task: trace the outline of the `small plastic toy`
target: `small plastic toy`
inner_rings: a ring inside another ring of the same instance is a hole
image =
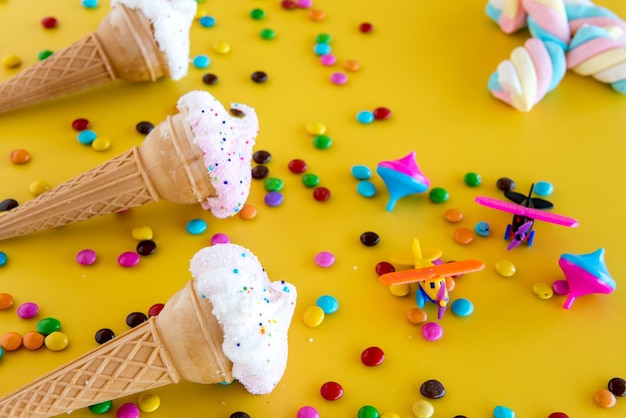
[[[563,271],[566,277],[568,292],[567,300],[564,305],[564,309],[569,309],[577,297],[595,293],[608,294],[612,293],[616,288],[616,284],[607,269],[604,258],[604,249],[600,248],[594,252],[580,255],[564,254],[559,258],[559,265]]]
[[[383,161],[378,163],[376,171],[383,180],[389,192],[390,196],[386,209],[392,211],[398,199],[413,194],[425,193],[430,188],[430,181],[422,172],[416,162],[415,152],[411,152],[401,159],[390,161]]]
[[[489,197],[481,196],[476,197],[475,201],[484,206],[514,214],[511,224],[508,224],[505,232],[504,239],[508,240],[512,238],[511,242],[506,249],[511,250],[525,241],[528,246],[531,246],[534,240],[535,232],[533,229],[534,221],[538,220],[569,227],[578,227],[578,221],[572,218],[552,213],[542,211],[553,207],[552,203],[546,200],[532,196],[534,185],[533,183],[527,196],[513,191],[506,191],[504,195],[514,203],[513,203]]]
[[[416,299],[418,307],[422,308],[427,300],[436,304],[438,308],[437,318],[441,320],[446,310],[449,299],[449,293],[446,278],[458,275],[482,270],[484,267],[484,262],[477,260],[468,260],[437,264],[434,263],[435,259],[423,258],[418,239],[414,239],[412,248],[412,252],[414,257],[414,269],[393,272],[384,274],[379,277],[379,282],[385,285],[416,283],[420,286],[416,294]],[[441,254],[437,249],[430,252],[438,258]]]

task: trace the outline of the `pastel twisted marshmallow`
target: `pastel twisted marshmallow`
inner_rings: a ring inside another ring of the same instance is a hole
[[[526,26],[527,15],[521,4],[521,0],[489,0],[486,7],[486,15],[497,23],[502,31],[508,34],[513,33]]]
[[[567,68],[572,70],[576,73],[585,76],[591,76],[600,81],[611,85],[616,91],[622,94],[626,94],[626,41],[621,30],[608,30],[601,27],[584,25],[578,30],[570,43],[570,49],[567,55]]]
[[[564,0],[522,0],[522,5],[528,16],[527,25],[532,35],[545,41],[551,41],[560,45],[562,49],[566,50],[571,37],[569,24],[564,3]]]
[[[543,41],[534,37],[527,40],[524,45],[516,48],[511,52],[510,59],[502,61],[489,79],[488,88],[495,97],[521,111],[527,112],[549,92],[553,90],[562,80],[566,72],[565,53],[559,45],[550,41]]]
[[[565,8],[571,32],[573,36],[583,25],[589,25],[607,28],[619,27],[626,33],[626,22],[614,13],[606,8],[589,3],[579,3],[572,0],[566,0]]]

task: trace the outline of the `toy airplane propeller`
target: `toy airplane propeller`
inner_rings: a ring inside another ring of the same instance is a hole
[[[572,218],[554,213],[544,212],[543,209],[549,209],[554,206],[546,200],[531,196],[534,188],[533,183],[527,196],[511,191],[505,193],[506,197],[514,202],[509,202],[489,197],[482,196],[476,197],[475,201],[484,206],[514,214],[512,223],[507,225],[504,238],[507,240],[512,237],[512,241],[507,248],[509,250],[513,249],[525,241],[530,247],[534,240],[535,232],[533,229],[534,221],[538,220],[569,227],[578,227],[578,221]]]
[[[380,283],[386,285],[417,283],[419,287],[416,293],[416,299],[418,307],[422,308],[427,300],[436,304],[438,308],[438,320],[442,318],[446,310],[449,299],[449,294],[446,281],[446,278],[462,274],[478,271],[484,269],[484,262],[477,260],[468,260],[445,263],[436,265],[430,260],[422,256],[418,240],[416,238],[413,242],[414,269],[387,273],[380,276],[379,279]],[[431,250],[435,253],[439,250]]]

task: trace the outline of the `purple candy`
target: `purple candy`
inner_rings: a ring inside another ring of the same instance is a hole
[[[273,192],[269,192],[265,195],[264,200],[267,206],[273,207],[281,205],[283,203],[284,197],[282,193],[275,191],[271,191]]]
[[[138,264],[138,263],[140,259],[140,255],[138,253],[134,252],[123,252],[118,258],[118,264],[124,267],[132,267]]]
[[[320,418],[318,411],[314,408],[310,406],[304,406],[297,411],[297,418]]]
[[[122,405],[121,405],[117,411],[116,416],[118,418],[138,418],[140,415],[140,410],[138,406],[132,403],[126,403]]]
[[[27,319],[32,318],[37,315],[39,309],[37,304],[32,302],[26,302],[22,304],[17,308],[17,313],[20,318]]]
[[[78,264],[85,265],[90,265],[96,262],[96,252],[90,249],[85,249],[80,251],[79,251],[76,256],[76,260]]]
[[[228,235],[221,233],[216,233],[218,234],[214,234],[211,238],[211,245],[229,243],[230,241]]]

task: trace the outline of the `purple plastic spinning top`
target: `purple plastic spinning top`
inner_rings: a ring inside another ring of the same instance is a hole
[[[401,159],[390,161],[385,161],[378,163],[376,171],[383,180],[390,194],[390,198],[386,207],[387,211],[392,211],[397,200],[408,195],[413,194],[424,193],[430,186],[430,182],[422,172],[417,164],[414,151],[413,151]]]
[[[610,275],[606,267],[604,259],[604,249],[600,248],[594,252],[587,254],[580,255],[562,254],[559,260],[559,265],[563,271],[566,277],[569,289],[568,296],[564,306],[565,309],[569,309],[577,297],[594,293],[610,294],[616,289],[616,283]]]

